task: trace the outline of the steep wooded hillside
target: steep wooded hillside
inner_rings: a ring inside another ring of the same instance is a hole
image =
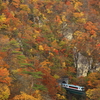
[[[100,98],[99,94],[100,88],[100,74],[99,70],[100,64],[100,9],[100,0],[0,0],[0,59],[0,100],[68,100],[68,96],[65,91],[58,84],[57,80],[63,77],[69,78],[69,83],[80,85],[86,87],[87,100],[97,100]],[[74,94],[72,95],[73,100],[75,100]],[[95,69],[98,68],[98,71]]]

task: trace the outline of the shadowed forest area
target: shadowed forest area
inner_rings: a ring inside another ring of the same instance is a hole
[[[100,0],[0,0],[0,100],[100,100]],[[72,84],[81,86],[85,87],[86,95],[85,97],[78,96],[80,95],[71,94],[60,86],[58,83],[59,78],[60,79],[64,77],[66,77],[69,79],[69,83]]]

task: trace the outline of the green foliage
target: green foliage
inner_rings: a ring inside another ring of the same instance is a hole
[[[19,60],[23,60],[27,58],[23,55],[18,55],[17,58]]]
[[[29,63],[21,63],[21,65],[22,69],[24,67],[33,67],[34,69],[33,64]]]
[[[32,75],[34,79],[42,78],[43,73],[41,71],[35,72],[23,71],[24,74]]]
[[[15,40],[13,40],[9,42],[10,47],[14,48],[18,48],[19,47],[19,43]]]
[[[33,89],[37,90],[46,91],[47,89],[44,85],[40,84],[34,84],[34,85]]]
[[[18,51],[12,51],[13,54],[22,54],[22,52]]]

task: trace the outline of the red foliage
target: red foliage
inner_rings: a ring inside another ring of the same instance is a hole
[[[70,5],[71,4],[70,1],[66,1],[65,3],[66,5]]]
[[[100,46],[100,44],[97,44],[97,47]]]
[[[67,50],[65,49],[61,49],[60,52],[63,53]]]
[[[44,38],[42,37],[37,37],[36,39],[37,40],[35,41],[39,43],[44,41]]]
[[[10,12],[8,9],[4,9],[3,12],[5,14],[7,18],[14,18],[14,17]]]
[[[58,55],[59,53],[60,52],[56,49],[55,49],[52,51]]]
[[[47,69],[43,68],[39,68],[38,71],[42,71],[40,72],[44,73],[42,77],[43,77],[42,82],[47,88],[49,92],[49,94],[52,98],[52,100],[55,100],[56,98],[56,96],[58,88],[57,85],[58,87],[58,83],[57,83],[55,78],[49,73]]]

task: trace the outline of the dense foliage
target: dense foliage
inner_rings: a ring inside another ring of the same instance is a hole
[[[76,47],[76,52],[79,52],[85,56],[89,59],[93,58],[92,59],[93,61],[92,68],[95,64],[100,62],[100,27],[99,29],[100,23],[100,0],[0,0],[0,47],[1,45],[0,52],[0,100],[68,100],[65,93],[58,84],[57,80],[63,77],[68,77],[71,83],[81,85],[86,87],[87,100],[99,100],[100,96],[99,97],[100,85],[100,72],[96,72],[90,73],[85,77],[77,77],[77,66],[75,66],[74,52],[73,52]]]

